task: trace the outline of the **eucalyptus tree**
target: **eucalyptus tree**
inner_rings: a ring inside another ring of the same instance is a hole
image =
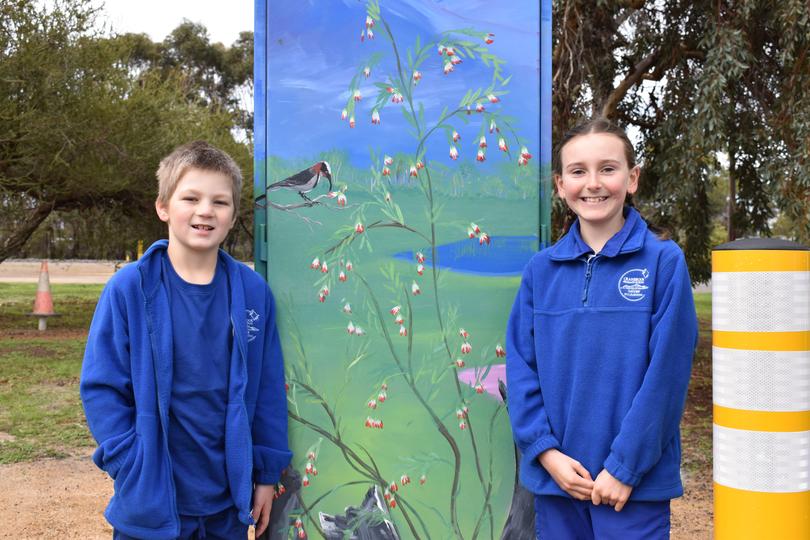
[[[752,234],[769,235],[776,217],[790,224],[786,229],[795,240],[810,242],[810,8],[805,0],[656,0],[555,0],[554,73],[554,128],[556,136],[583,116],[604,115],[619,122],[635,135],[643,169],[639,197],[645,217],[669,229],[685,250],[693,280],[704,281],[710,277],[710,236],[716,216],[709,197],[719,169],[727,169],[729,203],[724,211],[729,238]]]

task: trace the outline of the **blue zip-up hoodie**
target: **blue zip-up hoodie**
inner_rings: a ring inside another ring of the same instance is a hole
[[[124,267],[111,278],[101,295],[90,328],[82,369],[80,390],[89,427],[99,445],[93,456],[94,462],[114,479],[114,494],[104,515],[114,528],[128,535],[149,540],[173,539],[179,536],[180,528],[167,434],[172,381],[172,328],[167,292],[161,274],[161,259],[166,256],[167,241],[161,240],[152,245],[138,262]],[[272,292],[259,275],[221,251],[218,256],[225,265],[230,291],[230,320],[221,323],[231,325],[234,337],[230,366],[225,433],[226,468],[230,492],[241,521],[246,524],[254,523],[250,515],[253,484],[274,484],[291,459],[287,437],[287,413],[284,373]]]
[[[554,448],[581,462],[594,479],[603,468],[620,481],[633,487],[630,500],[661,501],[681,496],[679,423],[683,410],[697,336],[697,323],[690,280],[683,254],[674,242],[657,238],[635,210],[628,207],[624,225],[596,256],[580,236],[578,220],[558,243],[534,256],[526,267],[507,327],[507,377],[509,414],[515,440],[523,454],[519,479],[533,494],[567,496],[537,460],[543,451]]]

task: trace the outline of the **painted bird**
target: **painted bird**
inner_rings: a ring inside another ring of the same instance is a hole
[[[315,189],[322,176],[329,181],[329,191],[332,192],[332,177],[329,165],[326,161],[322,161],[281,181],[272,184],[266,189],[269,192],[281,189],[287,189],[297,191],[302,198],[308,201],[313,202],[305,194]]]

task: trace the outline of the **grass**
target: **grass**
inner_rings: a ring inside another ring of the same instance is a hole
[[[48,331],[41,333],[36,330],[37,320],[29,315],[37,284],[16,284],[0,283],[0,385],[0,432],[12,436],[0,438],[0,464],[34,460],[46,457],[65,457],[94,445],[87,429],[78,393],[78,383],[87,330],[102,285],[52,285],[52,292],[56,310],[62,316],[49,319]]]
[[[710,477],[712,464],[712,396],[711,337],[711,293],[697,293],[694,298],[699,321],[699,341],[693,364],[692,375],[684,414],[681,424],[684,471],[689,475]]]
[[[48,332],[40,335],[35,329],[35,319],[26,316],[36,289],[36,284],[0,284],[0,370],[0,431],[13,436],[16,440],[0,442],[0,463],[9,463],[70,455],[93,444],[87,430],[78,394],[78,384],[86,333],[102,285],[53,285],[54,302],[62,317],[51,319]],[[711,467],[711,300],[709,292],[694,295],[700,324],[700,341],[694,363],[692,379],[682,426],[685,470],[688,474],[710,473]]]

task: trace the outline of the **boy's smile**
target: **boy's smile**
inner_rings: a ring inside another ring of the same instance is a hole
[[[219,172],[192,168],[185,172],[166,205],[156,202],[156,208],[160,219],[168,224],[170,245],[174,244],[174,248],[188,253],[215,252],[224,240],[235,222],[232,188],[232,180],[226,175]]]

